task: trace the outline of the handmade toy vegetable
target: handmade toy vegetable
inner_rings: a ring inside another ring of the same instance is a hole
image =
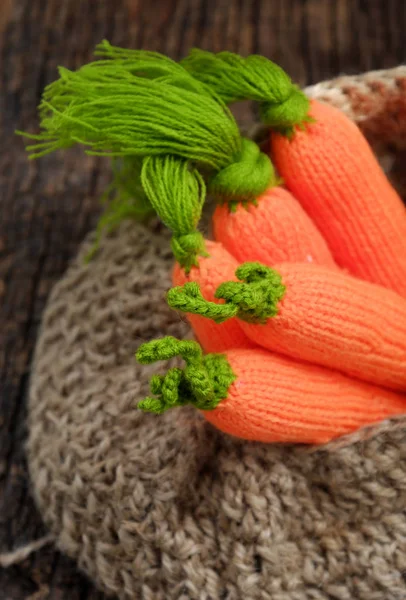
[[[297,198],[323,234],[337,263],[359,277],[389,287],[406,297],[406,220],[405,209],[398,195],[387,180],[370,148],[359,129],[337,109],[314,100],[310,102],[278,66],[263,57],[253,55],[245,59],[231,53],[223,52],[216,55],[195,49],[181,64],[199,80],[206,83],[227,102],[249,99],[259,102],[260,115],[264,123],[271,127],[271,153],[278,169],[288,188]]]
[[[280,185],[275,185],[260,196],[254,202],[240,203],[234,206],[227,203],[218,204],[213,215],[213,231],[215,239],[223,244],[226,249],[240,262],[244,260],[259,261],[268,265],[286,261],[314,263],[338,268],[325,241],[308,215],[301,208],[294,196],[286,189]]]
[[[356,125],[335,108],[313,100],[309,114],[314,118],[314,122],[308,124],[303,132],[297,129],[290,140],[285,136],[275,133],[271,136],[272,154],[279,170],[286,183],[318,226],[328,243],[337,262],[359,277],[391,288],[406,298],[406,219],[405,208],[400,198],[387,179],[368,144]]]
[[[204,357],[198,344],[190,341],[181,341],[168,337],[161,340],[149,342],[141,346],[136,356],[141,363],[146,364],[180,355],[186,363],[185,369],[173,368],[164,376],[154,376],[151,381],[151,391],[157,397],[146,398],[138,406],[144,410],[160,414],[170,408],[191,403],[200,410],[210,422],[224,432],[247,439],[265,442],[287,442],[322,443],[355,430],[362,426],[405,412],[405,399],[389,391],[356,381],[324,368],[298,362],[258,349],[232,349],[223,354],[209,354]]]
[[[235,163],[218,173],[210,183],[210,189],[221,201],[214,212],[213,219],[214,237],[231,253],[239,260],[259,260],[269,265],[284,261],[298,261],[313,262],[334,267],[335,263],[326,242],[314,224],[291,193],[281,185],[273,170],[266,191],[259,195],[254,193],[257,188],[255,184],[257,172],[252,168],[245,173],[241,173],[241,164]],[[258,147],[252,143],[243,150],[246,154],[245,166],[249,167],[250,163],[254,166],[262,155]],[[240,194],[232,182],[238,181],[237,173],[239,177],[244,176],[246,191],[252,189],[251,193]]]
[[[159,396],[142,402],[140,408],[158,413],[172,406],[194,403],[218,428],[241,437],[263,441],[324,442],[374,421],[406,411],[406,398],[370,384],[376,383],[402,390],[406,388],[405,303],[394,292],[357,280],[339,270],[322,235],[291,192],[281,187],[269,158],[252,141],[241,137],[234,119],[222,101],[242,98],[246,92],[230,89],[229,67],[245,63],[228,57],[224,89],[210,90],[213,81],[199,82],[180,65],[155,53],[121,50],[104,43],[97,50],[106,59],[86,66],[76,72],[60,71],[61,78],[46,89],[40,109],[43,130],[32,147],[33,157],[80,142],[88,146],[88,153],[109,155],[119,162],[112,185],[118,192],[107,213],[107,224],[115,225],[121,217],[154,211],[172,232],[171,246],[177,262],[173,276],[176,287],[168,293],[168,304],[188,312],[195,334],[209,354],[203,358],[198,344],[167,339],[142,346],[136,357],[144,363],[180,355],[188,362],[185,371],[175,368],[151,381],[153,393]],[[247,90],[259,99],[272,88],[273,100],[260,108],[274,127],[293,137],[297,127],[311,125],[308,100],[277,67],[255,57],[236,79],[237,87],[250,79],[252,65],[265,64],[270,76],[258,93],[250,80]],[[214,214],[215,243],[206,241],[198,228],[207,187],[220,203]],[[365,383],[302,361],[316,362],[348,373],[369,383]],[[258,344],[297,359],[287,358],[259,348]],[[141,187],[139,198],[129,203],[130,194]],[[258,259],[266,265],[238,263]]]
[[[267,349],[293,357],[340,370],[352,376],[387,387],[406,391],[406,301],[393,291],[340,272],[316,265],[287,263],[270,268],[258,263],[245,263],[237,269],[235,274],[240,281],[223,282],[214,293],[215,298],[225,300],[225,304],[211,303],[204,299],[197,284],[186,284],[168,291],[168,304],[174,308],[207,317],[221,323],[229,318],[238,318],[245,333],[254,341]]]

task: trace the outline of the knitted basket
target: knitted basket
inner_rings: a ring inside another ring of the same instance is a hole
[[[403,419],[388,421],[323,447],[266,445],[235,440],[216,431],[192,408],[175,409],[159,417],[136,410],[136,401],[147,394],[151,373],[165,370],[168,365],[141,367],[133,357],[138,344],[165,334],[183,337],[190,335],[187,323],[165,305],[164,294],[170,286],[171,255],[167,236],[157,225],[147,230],[139,224],[125,223],[117,232],[106,237],[90,267],[83,262],[92,239],[87,240],[63,279],[55,286],[45,312],[32,371],[29,408],[28,460],[36,502],[60,549],[72,557],[100,588],[123,599],[175,600],[398,600],[406,598],[406,428]],[[398,162],[406,145],[406,66],[356,77],[344,77],[308,88],[309,95],[334,104],[356,121],[383,157],[383,165],[396,179]]]

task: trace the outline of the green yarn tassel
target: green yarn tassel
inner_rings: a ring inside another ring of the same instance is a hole
[[[204,239],[201,233],[195,230],[200,219],[206,192],[204,181],[197,169],[192,167],[189,162],[172,156],[162,157],[157,156],[144,158],[141,175],[142,186],[152,206],[163,222],[171,230],[173,235],[171,245],[174,256],[188,274],[192,266],[198,266],[198,255],[208,256],[204,246]]]
[[[231,203],[252,201],[276,181],[271,162],[252,141],[242,139],[233,116],[222,100],[203,83],[194,78],[181,65],[158,53],[117,48],[104,41],[96,47],[96,54],[101,60],[89,63],[76,71],[59,68],[60,78],[45,88],[39,110],[42,131],[38,135],[19,133],[35,141],[27,147],[31,158],[37,158],[56,150],[82,144],[90,155],[106,155],[123,161],[119,170],[113,161],[114,178],[104,197],[108,199],[106,211],[99,223],[96,242],[89,255],[94,253],[103,230],[114,228],[125,218],[142,218],[154,209],[173,232],[172,248],[177,259],[188,270],[197,263],[197,256],[204,254],[203,237],[196,230],[204,199],[203,181],[196,169],[204,173],[213,192],[221,199]]]
[[[218,287],[215,294],[216,298],[225,300],[225,304],[218,304],[205,300],[198,285],[193,281],[180,286],[172,288],[167,295],[167,302],[172,308],[186,312],[203,316],[212,319],[217,323],[221,323],[231,318],[235,317],[248,322],[262,324],[278,314],[278,306],[284,295],[286,290],[279,273],[273,269],[259,263],[246,263],[241,265],[236,271],[236,277],[241,281],[237,282],[225,282]]]
[[[68,148],[76,144],[84,145],[88,154],[141,157],[171,154],[194,162],[205,170],[217,172],[237,161],[241,162],[242,141],[237,124],[223,101],[205,85],[189,74],[181,65],[158,53],[139,50],[127,50],[111,46],[106,40],[96,47],[96,55],[104,59],[86,64],[75,72],[59,67],[60,78],[46,87],[39,108],[42,132],[38,135],[16,132],[37,142],[27,147],[31,158],[37,158],[58,149]],[[253,198],[261,186],[255,181]],[[234,177],[246,179],[247,173],[240,177],[238,168]],[[269,168],[268,182],[273,178],[272,168]],[[266,161],[262,159],[262,172]]]
[[[252,55],[245,58],[229,52],[222,52],[215,54],[194,48],[185,59],[181,61],[181,65],[199,81],[206,84],[228,104],[234,102],[247,99],[259,102],[261,119],[266,124],[273,128],[290,134],[295,126],[308,122],[309,100],[301,90],[294,84],[282,68],[263,56]]]
[[[184,76],[183,68],[179,64],[168,57],[157,52],[143,50],[127,49],[111,45],[105,38],[101,43],[97,44],[95,48],[94,55],[102,59],[128,61],[128,67],[133,67],[133,73],[139,75],[156,79],[158,77],[172,76],[177,73]],[[199,85],[194,87],[199,90]],[[115,64],[110,62],[109,64]]]
[[[179,356],[185,361],[186,365],[184,369],[172,368],[164,375],[155,375],[151,380],[150,384],[151,392],[157,397],[147,397],[138,404],[138,408],[148,412],[160,414],[173,407],[191,404],[201,410],[212,410],[226,397],[230,386],[236,377],[224,355],[216,354],[203,355],[200,345],[193,341],[182,341],[169,336],[162,339],[145,343],[137,350],[136,359],[142,364],[149,364],[162,360],[167,360]]]
[[[231,114],[222,102],[210,96],[207,90],[178,65],[164,57],[155,59],[142,51],[134,51],[135,59],[115,58],[90,63],[73,72],[61,67],[59,71],[60,78],[45,88],[39,110],[42,132],[38,135],[22,134],[38,142],[28,147],[30,158],[37,158],[58,149],[80,144],[87,146],[87,154],[117,156],[147,156],[171,154],[191,160],[218,171],[228,165],[241,146],[240,136],[237,125]]]

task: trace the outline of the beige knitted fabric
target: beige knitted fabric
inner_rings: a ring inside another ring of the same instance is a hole
[[[89,267],[83,261],[89,241],[52,293],[44,317],[33,366],[30,393],[28,458],[35,498],[46,522],[61,549],[74,558],[102,589],[123,599],[166,600],[400,600],[406,598],[406,429],[401,420],[388,422],[322,449],[247,443],[227,437],[210,427],[193,408],[175,409],[160,417],[135,410],[137,401],[147,393],[150,375],[168,365],[140,367],[132,356],[140,343],[166,334],[190,336],[186,322],[166,306],[163,295],[170,285],[171,258],[167,234],[156,225],[153,231],[128,222],[106,239]],[[313,87],[309,92],[339,105],[374,137],[401,148],[400,115],[406,104],[401,98],[406,81],[406,68],[359,78],[347,78]],[[374,98],[365,114],[360,94],[370,95]],[[388,103],[399,111],[397,115],[386,110]]]

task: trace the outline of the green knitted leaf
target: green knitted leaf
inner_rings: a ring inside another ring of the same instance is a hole
[[[235,273],[240,282],[225,282],[218,287],[215,294],[216,298],[225,300],[225,304],[219,304],[205,300],[197,283],[192,282],[170,289],[167,295],[168,305],[175,309],[209,318],[220,324],[231,318],[236,317],[248,322],[263,324],[269,319],[277,315],[279,304],[285,293],[286,289],[282,282],[281,276],[277,271],[259,263],[247,263],[240,266]]]
[[[182,369],[175,368],[169,370],[165,376],[154,376],[151,380],[151,391],[158,397],[149,397],[138,403],[138,408],[148,412],[160,414],[170,408],[191,404],[201,410],[212,410],[226,397],[230,386],[236,378],[225,356],[218,354],[210,354],[204,357],[201,348],[197,342],[189,341],[184,341],[168,336],[168,337],[143,344],[136,353],[137,360],[143,364],[149,364],[161,360],[167,360],[180,355],[187,365]]]
[[[238,307],[234,304],[218,304],[214,302],[207,301],[201,292],[199,284],[195,282],[189,282],[181,286],[176,286],[169,290],[167,294],[167,302],[170,307],[186,313],[196,314],[211,319],[217,323],[221,323],[238,315]]]
[[[256,262],[246,262],[239,267],[236,271],[236,277],[241,281],[237,282],[225,282],[218,287],[215,294],[216,298],[225,300],[226,304],[238,307],[238,317],[243,320],[248,322],[265,324],[268,319],[278,315],[279,304],[285,293],[286,289],[282,282],[281,276],[278,272],[271,268]]]

